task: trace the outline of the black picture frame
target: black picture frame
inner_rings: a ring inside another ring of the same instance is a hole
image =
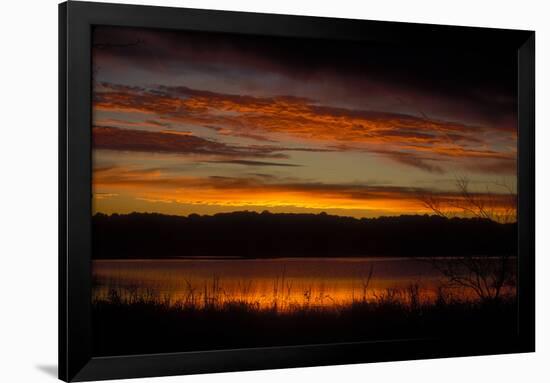
[[[141,6],[69,1],[59,5],[59,378],[66,381],[80,381],[245,370],[282,368],[494,354],[530,352],[535,351],[535,160],[534,129],[535,61],[535,32],[527,31],[308,17],[146,6]],[[518,235],[518,326],[516,336],[487,342],[468,339],[415,339],[301,346],[107,357],[92,357],[91,300],[91,30],[94,25],[104,25],[315,38],[354,40],[424,45],[445,49],[449,47],[478,51],[495,47],[503,47],[517,51],[518,69]]]

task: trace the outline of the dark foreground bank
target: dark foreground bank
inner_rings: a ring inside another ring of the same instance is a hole
[[[93,301],[94,356],[175,352],[202,350],[346,342],[366,340],[401,339],[424,337],[458,337],[476,342],[502,338],[513,334],[517,325],[515,299],[505,298],[487,302],[470,302],[447,299],[443,296],[431,303],[415,302],[414,298],[406,303],[393,300],[388,295],[375,301],[358,301],[349,305],[327,308],[301,306],[291,310],[279,311],[276,306],[269,309],[260,309],[255,305],[238,301],[202,306],[174,305],[160,299],[139,299],[133,302],[123,301],[115,295],[109,298]]]

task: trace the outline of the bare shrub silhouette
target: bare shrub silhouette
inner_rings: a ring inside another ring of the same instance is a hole
[[[513,247],[496,257],[467,255],[445,259],[430,257],[430,263],[446,277],[446,286],[470,289],[483,301],[495,301],[500,299],[506,287],[515,287],[516,283],[515,265],[512,258],[515,252]],[[493,185],[505,192],[495,193],[487,186],[485,192],[471,192],[470,187],[470,181],[466,176],[456,177],[455,185],[458,192],[458,197],[448,198],[426,194],[420,196],[419,198],[424,205],[437,215],[447,218],[455,217],[460,213],[475,218],[489,220],[505,224],[517,222],[517,195],[505,182],[495,182]]]
[[[458,193],[448,196],[426,192],[419,195],[419,199],[424,206],[439,216],[447,218],[452,218],[461,215],[476,218],[489,220],[501,223],[512,223],[517,221],[517,195],[505,181],[497,181],[487,184],[484,191],[472,192],[470,186],[472,181],[466,176],[455,176],[455,186]]]

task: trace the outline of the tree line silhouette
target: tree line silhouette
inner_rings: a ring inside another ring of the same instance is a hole
[[[159,258],[186,257],[234,257],[257,258],[280,257],[329,257],[378,256],[436,257],[457,256],[500,256],[513,253],[517,245],[517,223],[500,223],[484,218],[450,218],[433,215],[415,215],[358,219],[350,217],[335,216],[324,213],[316,214],[274,214],[266,211],[262,213],[243,211],[228,213],[221,213],[210,216],[193,214],[187,217],[148,213],[115,214],[109,215],[98,213],[92,218],[93,242],[93,257],[98,259]]]

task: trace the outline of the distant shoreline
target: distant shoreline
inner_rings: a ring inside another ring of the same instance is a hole
[[[436,216],[406,216],[365,219],[346,218],[324,214],[284,214],[240,212],[207,216],[176,217],[158,214],[94,215],[92,221],[92,259],[146,259],[150,258],[177,259],[236,259],[325,258],[404,257],[410,258],[464,256],[500,256],[517,254],[517,224],[503,224],[488,219],[470,218],[447,218]]]

